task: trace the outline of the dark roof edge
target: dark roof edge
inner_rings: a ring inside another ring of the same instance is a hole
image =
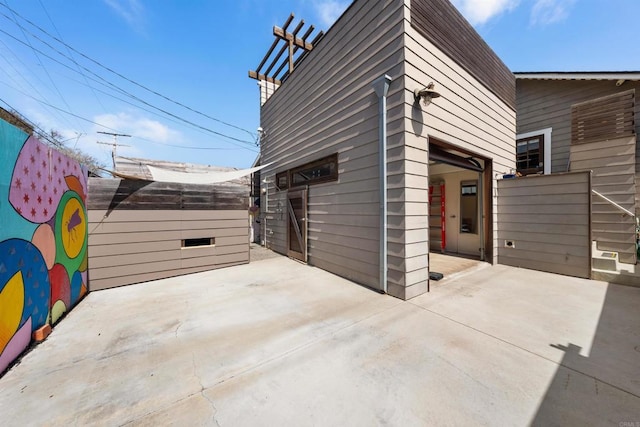
[[[590,71],[586,72],[582,71],[546,71],[544,72],[514,72],[516,79],[525,80],[610,80],[618,80],[622,79],[627,80],[640,80],[640,71]]]

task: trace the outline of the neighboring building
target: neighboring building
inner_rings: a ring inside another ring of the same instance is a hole
[[[272,164],[261,171],[265,239],[268,247],[364,285],[406,300],[429,290],[429,250],[470,256],[496,263],[497,259],[495,179],[515,169],[515,77],[448,0],[396,0],[381,2],[355,0],[328,32],[310,43],[297,36],[300,26],[290,34],[286,28],[274,28],[274,34],[290,44],[289,69],[280,75],[260,72],[265,61],[249,76],[277,85],[275,92],[261,91],[261,163]],[[422,102],[433,90],[442,95],[426,107]],[[293,56],[300,46],[307,50],[297,58]],[[429,209],[430,202],[444,208]]]
[[[89,225],[88,244],[91,291],[248,263],[249,259],[249,203],[250,181],[248,172],[230,168],[184,163],[116,157],[116,175],[124,179],[89,178],[87,216]],[[168,179],[159,179],[158,170],[168,175]],[[197,181],[216,183],[193,183]]]
[[[593,200],[591,234],[599,250],[617,253],[621,263],[636,264],[636,218],[640,211],[640,147],[635,140],[640,127],[640,109],[635,102],[635,92],[640,86],[640,72],[538,72],[534,73],[516,73],[517,127],[517,169],[522,174],[551,174],[573,171],[592,171]]]

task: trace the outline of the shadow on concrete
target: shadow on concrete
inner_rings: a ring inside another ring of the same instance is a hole
[[[536,426],[603,425],[640,427],[640,289],[621,285],[609,284],[590,351],[573,344],[551,343],[552,347],[563,350],[565,354],[549,387],[541,402],[532,424]]]

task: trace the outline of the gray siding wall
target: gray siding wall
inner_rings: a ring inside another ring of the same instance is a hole
[[[403,7],[400,1],[356,1],[345,13],[285,82],[261,108],[261,125],[268,134],[262,144],[262,164],[275,163],[262,171],[262,176],[273,182],[277,173],[338,152],[339,181],[309,186],[308,196],[308,263],[371,287],[379,288],[379,251],[378,100],[370,84],[385,73],[394,78],[388,96],[388,138],[397,145],[401,144],[403,125]],[[277,192],[271,182],[268,186],[267,245],[277,251],[286,254],[286,192]],[[266,206],[266,196],[261,205]]]
[[[97,290],[230,266],[249,262],[249,227],[247,206],[249,187],[232,185],[194,185],[131,180],[91,178],[89,184],[87,208],[89,233],[88,240],[89,290]],[[215,238],[215,245],[186,248],[182,248],[182,239]]]
[[[636,205],[634,198],[636,191],[634,154],[636,150],[636,136],[603,141],[572,145],[570,150],[571,154],[571,171],[592,171],[592,189],[628,210],[633,212]],[[601,250],[618,252],[620,261],[631,264],[635,264],[636,258],[635,218],[623,214],[608,202],[593,194],[592,231],[592,238],[597,241],[597,247]]]
[[[392,78],[387,100],[388,174],[388,293],[401,298],[410,298],[428,290],[428,134],[494,159],[494,170],[506,172],[515,166],[515,112],[468,72],[411,27],[411,2],[407,0],[369,1],[355,1],[288,79],[261,108],[261,126],[268,132],[262,146],[262,163],[275,162],[262,173],[268,180],[267,242],[277,252],[286,253],[286,209],[284,192],[276,192],[273,182],[277,173],[337,152],[340,176],[337,182],[309,186],[309,232],[308,259],[309,263],[374,288],[379,288],[379,238],[378,99],[370,85],[385,73]],[[413,89],[427,85],[432,80],[443,96],[423,111],[413,105]]]
[[[425,178],[428,174],[428,137],[432,137],[493,160],[493,177],[509,172],[515,165],[515,111],[462,67],[434,45],[407,23],[405,39],[406,49],[406,67],[404,101],[404,113],[407,125],[404,136],[406,198],[414,201],[411,214],[416,218],[427,211],[428,184]],[[432,80],[441,96],[428,107],[414,105],[413,89],[425,87]],[[408,231],[415,241],[421,241],[420,251],[415,251],[416,255],[423,256],[428,246],[428,225],[415,221],[411,223],[414,228]],[[499,227],[496,221],[497,204],[494,197],[492,201],[493,217],[485,219],[492,222],[493,231]],[[494,234],[493,247],[491,253],[495,254],[497,241]],[[409,287],[415,278],[408,275],[406,280]],[[410,7],[411,1],[405,0],[406,6]],[[425,274],[425,269],[420,269],[419,275]],[[495,178],[492,182],[495,188]]]
[[[626,82],[618,87],[615,81],[588,81],[524,80],[518,79],[516,84],[517,96],[517,134],[536,131],[545,128],[552,127],[552,173],[564,172],[568,171],[570,153],[571,133],[571,105],[636,88],[636,96],[640,93],[640,82]],[[640,143],[636,147],[635,159],[636,167],[636,191],[640,190]],[[636,134],[640,133],[640,107],[636,104],[635,118]],[[640,198],[637,192],[636,201]]]
[[[247,211],[147,210],[116,210],[107,215],[107,210],[88,210],[89,237],[88,241],[89,261],[89,280],[90,290],[97,290],[247,263],[249,262],[249,244]],[[215,237],[215,246],[182,248],[181,239],[199,238]]]
[[[497,233],[499,242],[498,251],[498,263],[507,265],[585,278],[589,278],[591,269],[590,204],[591,185],[589,172],[571,173],[522,177],[524,178],[499,180],[497,189],[499,210],[498,219],[500,227]],[[505,241],[512,241],[515,247],[507,247]]]

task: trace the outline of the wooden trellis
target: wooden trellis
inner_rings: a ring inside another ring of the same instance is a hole
[[[305,25],[304,19],[300,21],[292,32],[287,31],[294,18],[293,12],[282,27],[274,26],[273,29],[275,40],[255,71],[249,71],[249,77],[261,81],[266,81],[279,86],[294,70],[297,65],[324,35],[322,31],[318,32],[311,42],[307,41],[316,28],[311,24],[300,38],[298,35]],[[280,44],[280,48],[275,55],[273,53]],[[268,66],[263,71],[263,68],[268,62]]]

